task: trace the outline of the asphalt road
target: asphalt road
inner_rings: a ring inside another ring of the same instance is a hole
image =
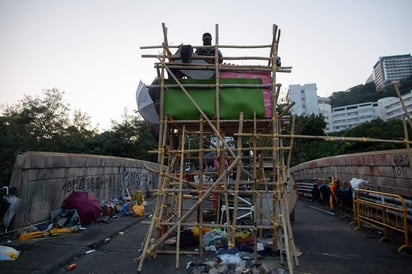
[[[151,220],[147,217],[137,219],[133,217],[121,217],[110,224],[93,224],[85,231],[76,234],[47,239],[32,240],[22,243],[16,244],[16,248],[20,250],[21,254],[15,262],[0,262],[0,273],[18,274],[22,273],[85,273],[89,274],[130,273],[137,273],[137,259],[141,252],[141,245],[148,228],[147,222]],[[294,268],[294,273],[329,274],[358,273],[385,274],[410,273],[412,268],[412,256],[406,252],[399,254],[395,252],[402,243],[396,241],[392,242],[379,242],[379,233],[372,231],[354,231],[348,221],[340,217],[331,215],[312,207],[311,203],[299,201],[295,213],[295,220],[292,224],[296,247],[303,253],[298,257],[299,265]],[[175,255],[166,255],[160,254],[155,258],[147,257],[143,265],[142,273],[188,273],[185,267],[188,262],[200,262],[207,259],[202,259],[197,256],[181,255],[179,260],[180,268],[176,270]],[[262,261],[268,264],[275,264],[279,262],[279,256],[267,256]],[[69,272],[65,268],[72,263],[76,263],[76,267]]]
[[[395,251],[402,244],[396,241],[392,242],[379,242],[380,235],[377,231],[369,230],[355,231],[348,220],[339,216],[334,216],[317,209],[310,203],[298,201],[293,229],[296,247],[303,253],[298,258],[300,265],[294,268],[294,273],[333,274],[361,273],[386,274],[408,273],[412,268],[412,256],[405,252],[400,254]],[[136,273],[137,267],[137,258],[141,253],[141,245],[148,226],[144,224],[139,223],[122,232],[92,253],[77,259],[77,267],[71,273]],[[175,255],[159,255],[155,258],[147,257],[143,265],[142,273],[188,273],[185,267],[189,261],[199,261],[199,258],[185,255],[180,255],[180,268],[176,270]],[[63,268],[54,273],[67,273],[67,269]],[[268,257],[264,260],[278,261],[276,257]]]
[[[299,273],[330,274],[352,273],[373,274],[403,274],[412,272],[412,257],[409,252],[397,253],[397,249],[403,244],[399,240],[400,234],[393,234],[393,241],[389,242],[381,242],[379,233],[375,230],[354,230],[354,224],[341,216],[333,216],[313,207],[313,204],[299,201],[296,213],[296,219],[293,225],[295,241],[297,246],[303,254],[299,258],[300,266],[296,269]]]

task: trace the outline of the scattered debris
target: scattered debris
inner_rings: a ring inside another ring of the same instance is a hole
[[[67,271],[71,271],[76,268],[77,264],[75,263],[71,263],[73,264],[68,265],[66,268]]]
[[[97,250],[93,249],[92,249],[87,251],[86,250],[85,254],[89,254],[94,252]]]
[[[0,261],[15,261],[18,257],[20,255],[20,251],[16,250],[15,248],[3,245],[0,245]]]

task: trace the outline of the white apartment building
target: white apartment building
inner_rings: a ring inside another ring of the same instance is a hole
[[[368,102],[366,103],[356,104],[344,106],[333,108],[330,118],[330,125],[329,132],[335,132],[352,128],[358,125],[363,123],[368,122],[376,118],[381,118],[381,113],[378,102]]]
[[[368,122],[374,119],[379,118],[385,121],[393,119],[402,119],[406,116],[400,99],[396,97],[388,97],[377,100],[379,102],[371,102],[351,105],[333,108],[331,113],[329,122],[330,125],[326,132],[334,132],[352,128],[362,123]],[[402,101],[411,118],[412,116],[412,91],[401,96]]]
[[[387,97],[378,100],[378,103],[382,112],[381,116],[383,120],[399,119],[403,119],[406,115],[402,105],[400,99],[396,97]],[[407,111],[408,111],[409,117],[412,117],[412,90],[411,92],[402,96],[401,95],[402,101],[403,103]]]
[[[412,58],[410,54],[403,55],[399,55],[379,57],[378,61],[373,67],[373,75],[376,87],[377,90],[381,90],[393,82],[397,82],[412,76]]]
[[[325,123],[326,123],[325,131],[328,132],[330,132],[331,128],[331,118],[332,108],[330,102],[330,98],[326,97],[318,97],[318,101],[319,113],[323,115]]]
[[[329,98],[321,97],[317,96],[316,84],[306,84],[304,85],[290,85],[288,99],[295,102],[294,106],[291,110],[292,114],[302,116],[307,116],[313,114],[317,115],[322,114],[325,120],[326,126],[324,130],[327,132],[336,132],[352,128],[360,124],[371,121],[377,118],[384,120],[397,119],[401,119],[405,117],[405,113],[402,106],[400,98],[394,97],[389,97],[378,100],[378,102],[369,102],[338,107],[332,109]],[[411,118],[412,116],[412,89],[409,93],[401,96],[402,100]]]
[[[291,111],[293,115],[307,116],[312,114],[319,115],[319,110],[316,84],[312,83],[311,84],[297,85],[289,85],[288,92],[288,99],[296,104],[292,107]]]

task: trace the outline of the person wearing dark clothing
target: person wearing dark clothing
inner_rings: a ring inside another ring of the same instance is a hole
[[[349,211],[352,211],[353,209],[353,190],[351,184],[347,181],[345,181],[343,185],[342,202],[342,204],[343,208]]]
[[[323,182],[320,186],[319,188],[321,195],[322,204],[326,206],[330,205],[329,204],[330,198],[330,189],[327,183],[325,182]]]
[[[196,49],[195,53],[200,56],[215,56],[215,49],[211,44],[212,40],[212,36],[211,34],[207,32],[208,33],[204,33],[202,37],[204,47],[200,47]],[[222,54],[220,50],[218,50],[219,63],[221,63],[223,62],[223,58]],[[214,63],[214,59],[208,59],[210,58],[204,60],[208,61],[207,62],[212,64]]]
[[[319,183],[317,182],[316,181],[313,185],[312,192],[312,202],[321,202],[320,197]]]

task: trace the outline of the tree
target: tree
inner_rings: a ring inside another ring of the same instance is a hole
[[[291,166],[304,162],[311,160],[328,156],[336,154],[336,144],[331,143],[321,140],[317,140],[301,138],[295,138],[294,141],[292,157],[291,162]],[[295,116],[295,125],[294,134],[298,135],[315,136],[324,136],[324,129],[326,125],[322,115],[316,115],[312,114],[309,116]]]
[[[392,85],[387,86],[384,90],[378,92],[374,83],[370,82],[371,83],[357,85],[345,91],[341,91],[335,92],[330,96],[331,104],[332,108],[348,105],[357,104],[368,102],[375,102],[382,98],[389,97],[397,97],[396,91]],[[402,80],[399,88],[401,95],[408,93],[412,88],[412,77]]]
[[[81,152],[84,139],[95,135],[97,130],[90,125],[90,118],[79,111],[75,113],[74,118],[70,120],[70,109],[68,104],[64,103],[63,98],[64,92],[55,89],[47,89],[42,91],[42,96],[26,96],[15,105],[7,106],[3,108],[0,118],[0,179],[3,184],[9,180],[12,170],[14,161],[17,155],[30,150],[35,151],[76,152]]]
[[[154,139],[146,122],[140,119],[138,115],[129,115],[126,109],[122,117],[124,119],[120,123],[113,121],[111,130],[98,135],[88,140],[85,149],[88,153],[104,155],[108,155],[131,158],[150,161],[156,161],[157,157],[155,154],[151,154],[147,151],[156,148],[157,144],[156,140]]]
[[[359,125],[351,129],[348,129],[341,134],[346,137],[364,137],[377,139],[394,140],[402,140],[405,138],[404,133],[404,129],[402,120],[397,119],[386,121],[379,119],[375,119],[373,120]],[[372,151],[393,149],[404,148],[405,146],[401,144],[387,143],[362,142],[345,142],[340,145],[339,150],[339,154],[344,154],[351,153]],[[412,131],[408,126],[408,135],[412,137]]]

